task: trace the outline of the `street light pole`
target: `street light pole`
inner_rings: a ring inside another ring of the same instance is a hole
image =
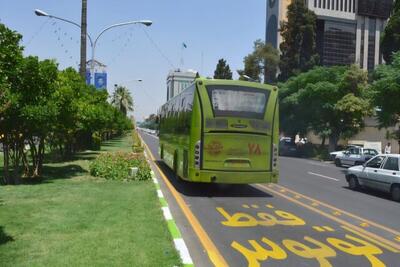
[[[81,35],[80,56],[80,71],[79,71],[82,78],[85,79],[86,75],[86,64],[87,46],[86,41],[87,43],[87,37],[86,39],[87,33],[87,0],[82,0],[81,27]]]
[[[131,21],[120,23],[114,24],[107,27],[102,30],[97,36],[92,44],[92,48],[91,46],[92,51],[91,62],[90,71],[91,81],[93,78],[93,85],[94,83],[94,65],[95,51],[97,43],[97,42],[102,35],[107,31],[113,28],[127,25],[136,24],[142,24],[146,26],[150,26],[152,25],[152,21],[148,20],[141,20],[137,21]]]
[[[146,26],[151,26],[153,21],[149,20],[139,20],[137,21],[130,21],[111,25],[103,29],[97,36],[93,42],[93,40],[90,35],[86,32],[85,33],[85,34],[88,38],[90,42],[92,52],[91,55],[91,59],[90,72],[91,78],[89,83],[94,84],[94,66],[95,50],[97,43],[97,42],[104,32],[105,32],[113,28],[127,25],[136,24],[142,24]],[[41,10],[37,9],[34,11],[37,16],[45,16],[51,18],[57,19],[74,25],[82,29],[83,26],[80,25],[72,21],[66,19],[51,15]],[[85,74],[86,72],[86,59],[85,61]],[[81,60],[82,62],[82,58],[81,56]],[[81,66],[82,68],[82,64],[81,62]],[[82,30],[81,33],[83,32]]]

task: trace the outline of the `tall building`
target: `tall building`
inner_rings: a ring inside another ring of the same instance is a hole
[[[380,38],[392,8],[393,0],[304,0],[308,9],[314,11],[317,16],[317,29],[316,40],[317,50],[320,56],[322,65],[326,66],[339,65],[344,65],[356,63],[360,65],[363,69],[373,70],[377,64],[383,63],[380,48]],[[292,0],[268,0],[267,5],[267,14],[266,43],[271,43],[275,48],[279,48],[282,38],[279,32],[279,26],[281,22],[287,20],[287,8]]]
[[[196,71],[192,70],[181,71],[180,69],[178,69],[170,71],[167,77],[167,101],[175,96],[181,92],[189,86],[193,82],[196,77],[197,73]]]

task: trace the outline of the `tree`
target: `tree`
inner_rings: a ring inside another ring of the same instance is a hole
[[[367,73],[355,65],[348,67],[319,67],[299,75],[288,80],[285,84],[281,84],[281,114],[287,114],[281,118],[281,124],[284,131],[294,135],[297,132],[305,133],[311,130],[324,139],[325,137],[329,137],[329,150],[335,150],[339,138],[348,138],[359,132],[364,126],[364,117],[371,114],[370,102],[365,97],[368,91],[367,80]]]
[[[126,87],[120,86],[118,86],[115,90],[112,97],[111,103],[126,116],[128,111],[133,111],[134,106],[132,97],[129,91]]]
[[[400,0],[395,0],[394,7],[391,16],[385,29],[381,41],[381,46],[383,57],[386,62],[391,63],[393,59],[393,53],[400,50]]]
[[[214,79],[221,79],[232,80],[232,73],[228,64],[226,64],[226,59],[225,61],[222,57],[221,59],[219,59],[217,66],[216,64],[216,69],[214,73]]]
[[[276,80],[276,75],[279,65],[280,60],[279,51],[270,44],[266,44],[261,40],[256,40],[254,44],[254,52],[258,59],[260,63],[259,65],[264,76],[264,83],[274,83]]]
[[[317,18],[314,12],[309,10],[306,6],[304,0],[293,0],[291,4],[288,6],[287,21],[281,24],[281,33],[283,40],[280,46],[281,53],[280,66],[280,80],[285,81],[292,76],[308,70],[319,63],[319,57],[316,50],[316,20]]]
[[[373,75],[374,81],[372,85],[372,90],[371,97],[373,106],[378,108],[377,115],[380,127],[385,127],[394,126],[400,122],[400,107],[399,103],[400,95],[400,52],[396,52],[393,56],[392,63],[387,65],[380,65],[375,71]],[[400,128],[390,134],[396,139],[397,139],[400,146]]]
[[[261,40],[259,39],[254,42],[253,52],[248,55],[244,58],[244,70],[239,70],[238,72],[241,80],[247,80],[242,75],[246,75],[257,82],[262,80],[266,83],[274,83],[276,79],[276,73],[278,68],[279,62],[279,51],[270,44],[266,44]]]
[[[15,182],[9,174],[10,164],[10,148],[12,145],[12,135],[10,131],[13,125],[14,120],[18,116],[11,111],[15,108],[16,96],[11,93],[14,89],[18,88],[20,79],[19,70],[20,63],[23,58],[22,51],[23,50],[19,43],[22,38],[22,36],[16,32],[9,29],[3,24],[0,23],[0,123],[0,143],[2,141],[4,158],[4,183],[8,184],[12,184]]]
[[[261,69],[259,59],[253,52],[245,57],[243,61],[244,63],[244,70],[238,70],[238,74],[240,75],[239,79],[242,80],[246,80],[248,79],[243,76],[246,75],[249,77],[254,81],[260,82]]]

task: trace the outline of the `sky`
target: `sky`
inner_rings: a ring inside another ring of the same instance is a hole
[[[218,60],[223,57],[230,66],[235,78],[239,77],[235,71],[243,68],[243,58],[252,51],[253,43],[256,39],[265,39],[266,0],[204,0],[200,1],[188,0],[88,0],[88,32],[94,39],[101,30],[110,25],[126,21],[147,19],[154,21],[151,27],[136,24],[112,29],[100,37],[96,49],[96,60],[107,65],[108,85],[108,93],[112,92],[115,84],[126,86],[133,96],[135,104],[134,116],[140,121],[152,113],[156,113],[158,108],[166,101],[166,79],[169,71],[175,68],[196,70],[204,77],[212,77]],[[23,35],[22,43],[25,55],[36,55],[41,59],[52,58],[59,62],[59,70],[72,66],[78,70],[80,47],[80,28],[58,20],[35,16],[34,9],[40,9],[50,14],[80,23],[81,0],[0,0],[0,22]],[[88,42],[87,55],[90,60],[91,50]],[[182,42],[186,44],[187,48],[183,48]],[[142,78],[142,82],[135,81]]]

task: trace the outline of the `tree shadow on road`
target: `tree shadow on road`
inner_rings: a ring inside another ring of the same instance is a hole
[[[177,178],[170,168],[162,161],[154,161],[167,177],[170,182],[175,188],[179,192],[187,196],[204,197],[269,197],[269,198],[273,196],[254,187],[254,186],[243,184],[224,184],[202,183],[194,183],[185,181]]]

